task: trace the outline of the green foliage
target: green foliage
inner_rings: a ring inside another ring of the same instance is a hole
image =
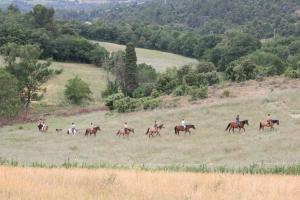
[[[224,90],[222,94],[223,97],[229,97],[230,95],[230,91],[228,90]]]
[[[133,91],[137,88],[137,77],[138,73],[137,68],[137,59],[134,45],[131,43],[130,43],[126,45],[125,56],[125,60],[124,79],[124,88],[123,93],[127,95],[132,96]]]
[[[252,62],[250,60],[244,59],[242,59],[231,63],[230,67],[227,68],[226,73],[227,78],[233,81],[236,81],[240,82],[252,79],[255,79],[257,74],[258,74],[257,65],[256,65]]]
[[[140,100],[131,98],[129,97],[124,97],[124,98],[114,101],[113,105],[114,109],[115,109],[120,113],[128,112],[132,112],[134,111],[141,106],[141,104]]]
[[[198,88],[197,87],[193,87],[191,90],[190,88],[189,95],[191,95],[191,100],[204,99],[208,97],[208,87],[206,86],[202,86]]]
[[[176,88],[178,84],[177,75],[176,69],[168,69],[166,72],[160,75],[156,83],[156,89],[160,92],[168,94],[172,93],[173,89],[175,89]]]
[[[65,95],[66,97],[71,103],[79,105],[79,104],[83,103],[84,100],[89,100],[92,93],[89,88],[88,84],[86,83],[81,79],[77,76],[74,78],[69,80],[67,84],[66,83]]]
[[[151,65],[143,64],[139,64],[137,67],[138,72],[137,79],[139,80],[137,80],[139,84],[142,83],[154,83],[156,80],[158,75],[156,71]]]
[[[50,61],[46,62],[41,62],[37,59],[41,56],[41,51],[39,47],[35,45],[30,45],[18,46],[14,44],[7,44],[1,49],[5,59],[7,65],[6,67],[9,72],[16,77],[18,81],[18,85],[20,92],[22,100],[25,102],[27,107],[28,107],[32,100],[40,100],[42,96],[39,93],[43,91],[41,87],[53,74],[53,70],[49,69],[51,63]],[[20,59],[17,63],[17,56]]]
[[[114,110],[115,109],[114,106],[114,102],[123,98],[124,98],[124,94],[122,93],[117,93],[113,94],[109,96],[105,99],[105,104],[110,110]]]
[[[196,70],[198,73],[206,73],[216,71],[216,68],[214,64],[210,62],[201,62],[197,65]]]
[[[107,87],[106,90],[102,92],[102,97],[107,97],[116,93],[118,93],[118,87],[117,82],[114,82],[110,81],[107,83]]]
[[[53,8],[47,8],[42,5],[38,4],[33,9],[32,13],[34,21],[36,27],[40,27],[39,28],[48,26],[53,23],[53,19],[54,13],[55,13]]]
[[[153,98],[157,98],[161,95],[160,94],[156,88],[155,87],[152,91],[151,96]]]
[[[102,66],[104,63],[106,58],[107,59],[109,55],[109,52],[104,48],[100,46],[96,46],[90,53],[89,58],[90,62],[98,66]]]
[[[0,117],[10,117],[15,115],[18,114],[22,107],[21,105],[21,101],[18,88],[18,84],[16,78],[3,69],[0,69]]]
[[[152,110],[160,106],[161,105],[161,101],[160,99],[150,98],[147,98],[143,99],[143,109],[146,110]]]
[[[134,90],[133,95],[134,98],[141,98],[151,96],[152,92],[155,87],[155,85],[153,84],[141,84],[139,87]]]
[[[285,71],[285,76],[291,79],[295,79],[300,78],[300,69],[294,69],[290,67]]]

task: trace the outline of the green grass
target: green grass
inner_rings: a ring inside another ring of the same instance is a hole
[[[151,65],[159,71],[163,71],[167,69],[167,68],[176,67],[181,67],[185,65],[190,64],[194,65],[198,63],[199,62],[195,59],[190,58],[170,53],[153,50],[138,48],[136,48],[137,57],[138,59],[138,63],[145,63]],[[120,50],[125,50],[125,46],[112,43],[104,42],[96,42],[98,43],[109,51],[112,52]]]
[[[47,82],[43,87],[47,88],[45,95],[41,102],[42,103],[48,105],[59,105],[67,103],[64,95],[65,86],[68,80],[75,77],[77,74],[82,79],[89,84],[90,88],[93,93],[93,98],[96,103],[102,101],[101,95],[101,91],[105,90],[106,82],[106,72],[102,69],[98,68],[93,65],[86,64],[70,63],[62,63],[54,62],[52,66],[55,69],[63,69],[63,73],[54,77]]]
[[[300,137],[299,133],[300,119],[292,118],[290,113],[295,110],[300,110],[300,93],[294,91],[272,92],[272,94],[266,97],[227,99],[217,104],[203,106],[198,104],[180,108],[123,114],[109,114],[105,112],[101,112],[65,118],[59,117],[51,117],[47,121],[51,130],[46,134],[40,134],[36,129],[36,124],[24,124],[22,130],[18,129],[19,125],[5,127],[0,129],[0,157],[15,160],[22,164],[30,165],[35,162],[47,165],[59,165],[69,159],[71,163],[83,163],[90,165],[101,163],[124,165],[167,166],[183,165],[189,167],[203,165],[213,168],[224,166],[228,168],[248,167],[253,164],[264,164],[264,166],[286,166],[300,163]],[[245,133],[228,135],[224,131],[229,121],[233,120],[238,112],[242,119],[248,119],[250,124]],[[280,126],[274,131],[267,130],[263,132],[258,132],[259,121],[263,120],[268,112],[272,114],[274,118],[280,119]],[[183,134],[179,136],[174,135],[174,125],[179,123],[183,117],[190,123],[195,124],[197,129],[190,136]],[[166,127],[162,132],[162,136],[151,139],[145,136],[146,128],[152,125],[154,120],[165,123]],[[131,127],[135,128],[135,133],[128,138],[118,137],[114,135],[126,120]],[[102,132],[95,137],[83,137],[83,130],[89,126],[90,122],[101,126]],[[76,136],[67,136],[65,131],[73,121],[81,131],[81,134]],[[60,133],[55,132],[55,128],[63,128],[64,132]]]

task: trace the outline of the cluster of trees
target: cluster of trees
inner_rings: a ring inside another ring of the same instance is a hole
[[[108,53],[105,49],[97,44],[93,44],[77,34],[74,30],[68,27],[66,23],[57,21],[54,20],[54,10],[50,8],[47,8],[41,5],[36,5],[31,12],[24,14],[21,13],[18,8],[11,5],[6,11],[0,11],[0,47],[8,43],[15,43],[19,45],[33,44],[39,46],[42,52],[40,56],[41,59],[53,58],[54,60],[63,61],[70,61],[90,63],[94,63],[98,65],[102,65]]]
[[[295,12],[300,8],[298,0],[236,0],[232,1],[216,0],[175,0],[169,1],[157,0],[152,0],[140,5],[134,6],[120,5],[109,8],[90,10],[77,12],[73,11],[68,12],[62,11],[65,19],[88,20],[100,19],[109,22],[114,22],[118,23],[123,22],[130,24],[138,23],[162,25],[164,26],[194,28],[203,34],[224,34],[228,29],[237,28],[254,36],[260,39],[273,37],[274,32],[279,35],[284,36],[291,36],[289,35],[299,36],[300,32],[300,27],[299,16]]]

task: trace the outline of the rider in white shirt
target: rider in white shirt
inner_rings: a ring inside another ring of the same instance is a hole
[[[71,130],[74,135],[75,131],[76,127],[74,123],[72,123],[72,125]]]
[[[183,118],[181,124],[184,128],[185,130],[186,128],[186,123],[184,119]]]

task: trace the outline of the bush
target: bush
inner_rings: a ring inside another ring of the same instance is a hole
[[[105,99],[105,105],[109,107],[108,108],[111,110],[114,110],[115,109],[114,106],[114,102],[123,98],[124,98],[124,94],[122,93],[115,93],[117,94],[113,94],[109,96]]]
[[[199,88],[192,88],[189,92],[189,93],[192,97],[191,100],[204,99],[208,97],[208,87],[206,86],[202,86]]]
[[[186,92],[187,87],[185,85],[181,85],[176,88],[175,89],[173,92],[173,95],[176,96],[183,96],[187,93]]]
[[[246,59],[242,59],[232,62],[230,65],[226,70],[226,77],[231,80],[240,82],[252,79],[255,79],[257,74],[258,74],[257,66],[252,62]]]
[[[114,101],[113,105],[114,109],[115,109],[120,113],[128,112],[132,112],[134,111],[141,106],[141,104],[140,100],[131,98],[130,97],[127,97]]]
[[[168,94],[172,93],[173,90],[177,87],[178,83],[175,75],[171,72],[167,71],[167,72],[161,75],[158,79],[156,83],[156,89],[160,92],[162,92]]]
[[[295,79],[300,78],[300,70],[298,69],[294,69],[290,67],[286,70],[285,75],[285,76],[291,79]]]
[[[66,86],[65,93],[66,98],[72,102],[70,103],[76,104],[80,104],[85,100],[89,100],[92,93],[87,83],[86,83],[81,79],[77,76],[74,78],[69,80]]]
[[[152,98],[157,98],[161,95],[160,94],[157,89],[153,89],[151,95]]]
[[[141,85],[137,88],[134,90],[133,95],[134,98],[141,98],[150,96],[155,86],[152,84],[143,84]]]
[[[201,62],[197,65],[196,70],[198,73],[206,73],[214,71],[216,71],[216,68],[214,64],[210,62]]]
[[[148,98],[144,100],[143,103],[143,109],[146,110],[150,109],[152,110],[160,106],[161,102],[161,101],[160,99],[156,99]]]
[[[229,97],[230,95],[230,91],[228,90],[224,90],[222,94],[223,97]]]

